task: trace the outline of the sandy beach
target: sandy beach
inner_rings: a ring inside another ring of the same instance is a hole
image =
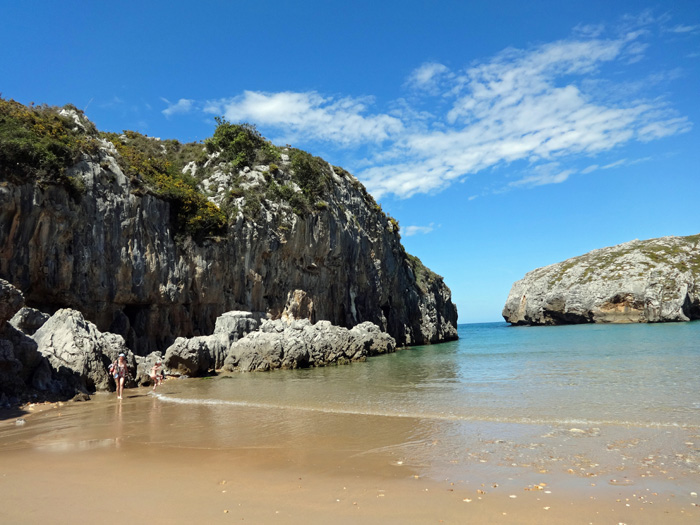
[[[406,444],[406,432],[417,424],[409,418],[382,418],[345,414],[315,413],[308,417],[278,413],[259,407],[239,407],[230,421],[219,424],[210,409],[194,409],[155,398],[148,389],[130,389],[121,403],[111,394],[96,395],[88,402],[30,406],[0,415],[0,523],[73,523],[76,519],[112,523],[145,520],[156,523],[328,523],[697,523],[700,515],[696,493],[700,480],[661,460],[678,447],[696,447],[685,432],[665,432],[664,445],[633,432],[627,441],[585,429],[515,428],[513,424],[487,427],[473,423],[474,446],[459,455],[427,440]],[[644,450],[643,442],[656,451]]]

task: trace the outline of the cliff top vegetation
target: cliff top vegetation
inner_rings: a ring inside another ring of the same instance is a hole
[[[334,191],[334,179],[344,179],[355,191],[371,214],[375,214],[386,230],[400,238],[398,221],[386,214],[358,180],[345,170],[297,148],[275,146],[261,135],[253,124],[233,123],[217,116],[214,134],[202,142],[182,143],[173,139],[163,140],[127,130],[120,133],[98,131],[81,110],[70,104],[62,107],[42,105],[26,105],[0,97],[0,181],[65,186],[74,199],[79,200],[85,191],[84,182],[69,169],[82,160],[102,160],[100,150],[107,141],[114,146],[121,169],[129,177],[133,193],[149,193],[169,201],[176,233],[190,236],[197,241],[226,234],[228,224],[240,219],[257,221],[265,209],[285,210],[302,218],[327,210]],[[439,276],[427,269],[417,258],[407,255],[422,291]],[[280,232],[290,228],[277,212]],[[256,179],[254,173],[263,175]]]

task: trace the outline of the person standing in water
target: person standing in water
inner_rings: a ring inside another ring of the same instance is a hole
[[[156,387],[162,383],[163,379],[162,363],[159,359],[152,367],[150,371],[150,377],[153,384],[153,390],[155,391]]]
[[[117,392],[117,399],[122,399],[124,384],[128,375],[127,363],[125,358],[125,354],[120,353],[116,361],[110,365],[110,372],[112,373],[115,380]]]

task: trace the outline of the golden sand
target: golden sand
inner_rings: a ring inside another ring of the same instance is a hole
[[[89,402],[46,405],[0,415],[0,523],[62,523],[89,522],[112,523],[327,523],[520,523],[524,524],[599,523],[700,523],[700,501],[687,488],[700,480],[664,480],[652,485],[624,476],[588,476],[569,465],[542,470],[476,461],[467,464],[461,476],[440,478],[425,475],[426,468],[402,463],[376,447],[374,437],[342,439],[331,432],[316,440],[310,433],[307,446],[277,435],[258,422],[269,416],[263,408],[250,408],[236,413],[235,427],[256,429],[257,435],[210,436],[198,434],[194,440],[186,418],[179,418],[189,407],[167,406],[144,389],[132,389],[120,403],[113,395],[97,395]],[[349,425],[362,425],[362,416],[346,416]],[[407,425],[404,420],[382,424]]]

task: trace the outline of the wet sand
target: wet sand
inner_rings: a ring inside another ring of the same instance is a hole
[[[436,433],[441,439],[431,439],[430,424],[399,418],[319,413],[303,415],[246,406],[224,412],[211,408],[194,408],[165,402],[150,395],[147,389],[128,390],[121,404],[113,395],[95,395],[90,402],[57,404],[0,414],[0,523],[71,523],[75,521],[179,523],[201,522],[208,523],[489,523],[696,523],[700,521],[700,479],[696,462],[700,439],[689,429],[630,429],[550,428],[546,426],[468,422],[452,429],[471,438],[466,447],[455,446],[443,429]]]

